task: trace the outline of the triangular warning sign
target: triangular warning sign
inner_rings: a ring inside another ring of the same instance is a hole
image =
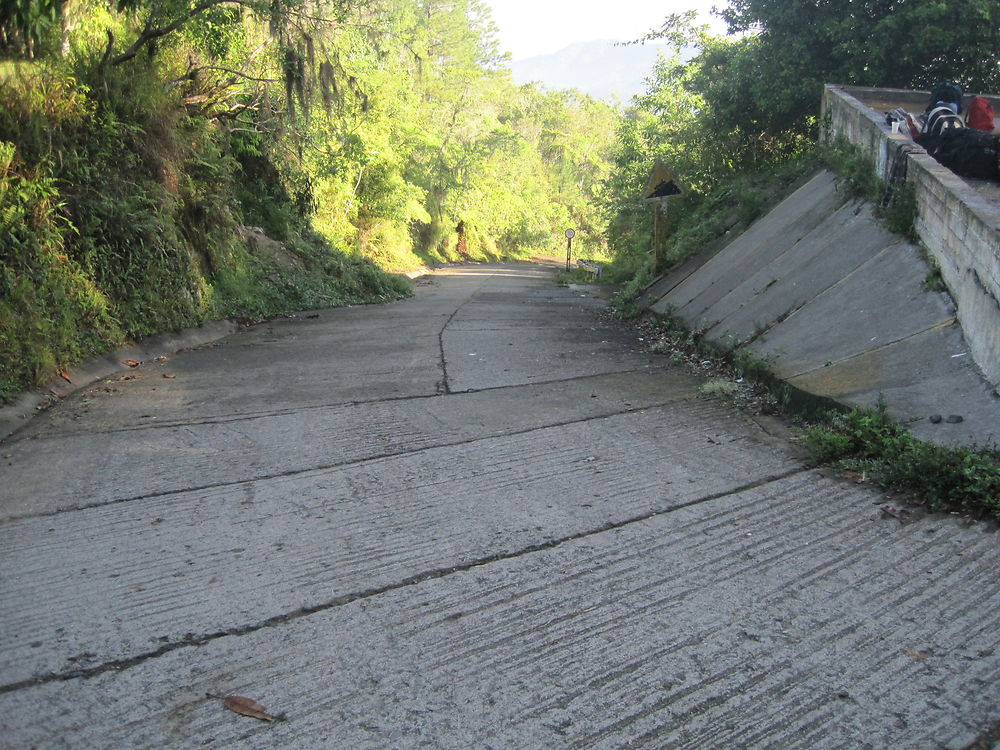
[[[681,191],[674,181],[669,171],[661,161],[657,160],[651,172],[645,189],[643,195],[643,200],[655,200],[675,195],[679,195]]]

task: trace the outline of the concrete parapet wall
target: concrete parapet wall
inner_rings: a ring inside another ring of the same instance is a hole
[[[992,386],[1000,386],[1000,205],[985,198],[976,188],[941,165],[920,149],[900,157],[908,159],[906,180],[914,185],[918,210],[916,228],[921,242],[940,266],[944,280],[957,304],[957,313],[972,356]],[[883,109],[899,105],[910,111],[923,111],[929,94],[921,92],[826,85],[823,97],[823,115],[828,119],[831,135],[844,137],[872,156],[879,174],[886,179],[902,146],[913,143],[906,135],[893,135],[885,122]],[[987,97],[999,111],[1000,97]]]

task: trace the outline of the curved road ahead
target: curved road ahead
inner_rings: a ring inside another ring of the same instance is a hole
[[[881,493],[806,467],[790,447],[723,402],[700,394],[697,378],[642,350],[635,333],[601,320],[597,298],[553,284],[551,267],[526,265],[456,266],[419,280],[414,299],[390,305],[323,310],[262,324],[207,346],[141,365],[67,398],[0,445],[0,746],[7,748],[301,748],[305,750],[369,748],[987,748],[1000,739],[1000,546],[995,535],[959,519],[928,517],[906,525],[880,512]],[[267,723],[226,711],[221,696],[250,696],[285,720]]]

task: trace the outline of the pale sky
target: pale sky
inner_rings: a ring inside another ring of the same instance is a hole
[[[485,0],[493,11],[492,16],[498,27],[501,51],[511,52],[515,60],[558,51],[573,43],[607,39],[628,41],[639,38],[652,29],[659,28],[665,16],[671,13],[694,9],[702,13],[705,22],[711,23],[716,33],[725,33],[725,27],[719,19],[709,16],[712,5],[727,6],[726,0],[599,0]]]

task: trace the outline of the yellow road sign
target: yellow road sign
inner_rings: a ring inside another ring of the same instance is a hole
[[[651,172],[645,189],[643,193],[643,199],[649,201],[654,201],[680,194],[682,192],[675,182],[668,169],[661,161],[657,160]]]

